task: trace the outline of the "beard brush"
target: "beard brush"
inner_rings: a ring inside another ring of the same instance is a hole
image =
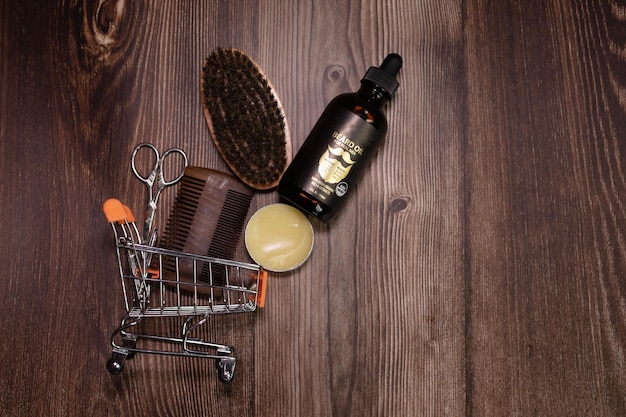
[[[268,190],[276,187],[292,158],[292,149],[290,133],[282,104],[273,86],[259,65],[247,55],[239,50],[217,48],[206,60],[202,69],[201,84],[202,103],[204,116],[214,143],[223,159],[235,175],[248,186],[257,190]]]
[[[184,173],[160,242],[162,248],[228,260],[233,258],[249,209],[253,195],[253,191],[236,178],[228,174],[205,168],[195,167],[187,167]],[[224,286],[226,282],[226,266],[217,264],[198,264],[194,270],[193,260],[181,258],[178,267],[181,281],[190,282],[194,282],[209,284],[215,286]],[[172,275],[176,273],[176,266],[171,258],[164,261],[164,272]],[[198,293],[208,294],[215,290],[208,286],[197,286]],[[193,290],[194,286],[180,286],[185,289]]]

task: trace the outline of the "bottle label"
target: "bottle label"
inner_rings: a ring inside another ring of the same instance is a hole
[[[365,167],[367,160],[376,149],[383,135],[375,128],[358,116],[344,109],[338,108],[333,110],[339,114],[331,124],[316,125],[310,135],[315,137],[316,149],[309,149],[317,154],[317,170],[312,172],[305,189],[308,193],[329,205],[337,198],[341,198],[347,194],[351,186],[355,184]]]
[[[340,147],[334,148],[328,145],[328,148],[319,160],[318,173],[324,181],[330,184],[336,184],[345,178],[356,161],[351,159],[351,154]]]

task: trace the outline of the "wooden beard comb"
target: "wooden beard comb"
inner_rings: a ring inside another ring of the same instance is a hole
[[[250,207],[253,191],[236,178],[224,173],[200,167],[187,167],[181,182],[159,246],[164,248],[223,259],[232,259],[234,255]],[[223,266],[212,264],[211,268],[206,264],[197,266],[196,277],[199,282],[216,285],[225,285],[225,270]],[[180,280],[193,282],[194,274],[193,262],[181,259],[179,264]],[[175,265],[165,265],[165,272],[176,272]],[[207,286],[206,293],[212,289]],[[197,291],[203,292],[200,286]]]

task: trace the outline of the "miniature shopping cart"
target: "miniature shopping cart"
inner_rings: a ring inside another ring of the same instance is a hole
[[[213,314],[251,312],[264,305],[266,272],[258,265],[215,258],[165,249],[143,243],[131,210],[116,199],[108,199],[103,206],[103,210],[114,231],[119,272],[126,311],[120,325],[111,335],[112,355],[107,364],[108,371],[114,374],[122,371],[125,360],[136,353],[149,353],[215,359],[221,382],[229,382],[233,379],[236,360],[233,347],[207,342],[196,336],[198,330]],[[149,334],[137,330],[143,321],[161,319],[178,319],[177,335]]]
[[[115,241],[119,272],[126,311],[120,325],[111,335],[112,354],[107,363],[107,369],[114,374],[121,372],[125,361],[136,353],[146,353],[214,359],[218,370],[219,380],[228,383],[233,379],[236,360],[233,347],[206,341],[199,337],[201,329],[211,315],[232,313],[251,312],[264,305],[267,273],[258,265],[211,257],[163,248],[157,245],[157,233],[153,223],[160,194],[166,188],[174,185],[182,179],[188,159],[184,151],[177,148],[171,148],[161,155],[153,144],[141,143],[134,148],[131,159],[131,171],[148,188],[148,203],[141,234],[131,210],[117,199],[108,199],[103,206],[103,211],[113,230]],[[184,167],[175,178],[167,180],[164,174],[166,162],[171,169],[172,159]],[[151,169],[146,176],[140,173],[141,163],[135,160],[145,160],[146,155],[152,157]],[[162,321],[175,320],[172,332],[172,325],[164,326]],[[157,325],[147,326],[146,322]]]

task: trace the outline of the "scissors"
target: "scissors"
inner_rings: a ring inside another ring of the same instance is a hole
[[[149,242],[148,244],[152,245],[156,239],[156,234],[152,232],[152,226],[158,201],[161,193],[165,188],[173,185],[180,181],[184,175],[184,171],[188,164],[188,159],[186,153],[180,149],[176,148],[170,148],[161,156],[155,146],[149,143],[141,143],[134,148],[131,159],[131,167],[135,176],[147,186],[149,195],[143,230],[143,236],[144,242]],[[145,176],[139,173],[136,164],[136,157],[138,153],[142,148],[146,148],[150,150],[153,156],[155,162],[152,170],[149,175]],[[166,180],[163,171],[164,161],[172,155],[178,155],[183,161],[183,168],[179,175],[170,180]]]

